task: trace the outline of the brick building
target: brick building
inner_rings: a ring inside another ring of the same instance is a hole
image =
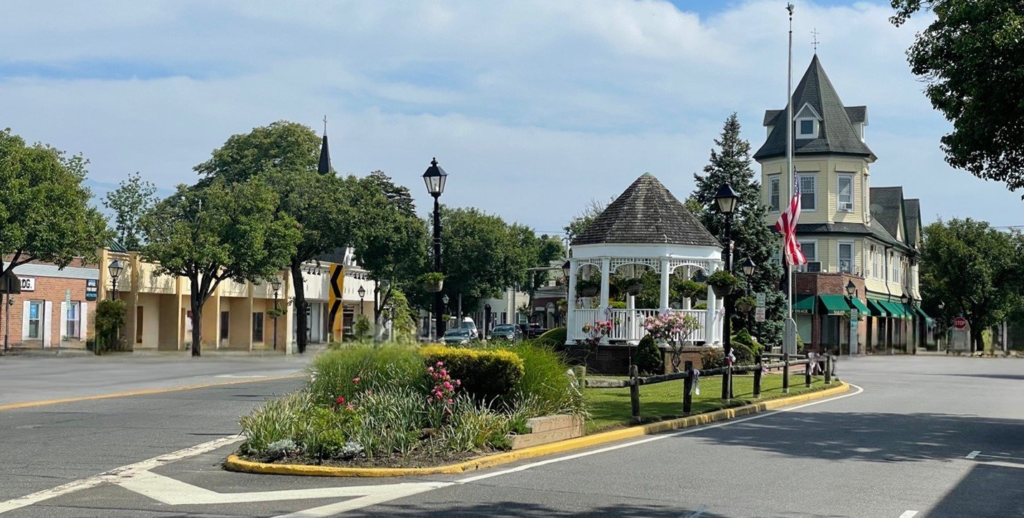
[[[84,264],[81,259],[77,259],[68,266],[62,269],[53,264],[34,262],[18,266],[13,269],[19,283],[20,292],[5,297],[5,311],[0,319],[0,337],[5,337],[10,347],[39,348],[63,347],[74,348],[85,348],[86,342],[93,337],[93,318],[95,314],[99,273],[98,266]],[[5,261],[4,266],[8,266],[9,262]]]

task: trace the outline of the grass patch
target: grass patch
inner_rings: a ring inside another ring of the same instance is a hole
[[[762,376],[762,392],[760,400],[753,399],[753,375],[736,375],[733,379],[733,398],[727,406],[721,399],[722,377],[700,378],[700,394],[693,397],[692,410],[694,414],[707,412],[783,396],[781,373]],[[632,425],[629,388],[609,389],[591,389],[584,390],[584,398],[589,416],[586,425],[586,434]],[[645,422],[682,417],[682,403],[683,379],[640,387],[640,404],[641,416]],[[813,376],[811,389],[805,387],[803,374],[790,377],[790,396],[823,388],[825,379],[821,376]],[[606,379],[625,379],[625,377],[600,377]]]

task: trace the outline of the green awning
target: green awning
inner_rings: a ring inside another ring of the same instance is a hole
[[[872,316],[879,317],[889,317],[889,312],[885,306],[880,301],[872,299],[868,299],[868,306],[871,310],[870,312]]]
[[[906,314],[901,303],[897,303],[888,301],[880,301],[889,311],[892,317],[902,319],[908,318]]]
[[[826,309],[827,314],[850,314],[850,307],[846,302],[846,297],[841,295],[819,295],[819,297]]]
[[[909,304],[904,304],[903,307],[905,312],[906,318],[911,319],[919,318],[915,310],[915,307]]]
[[[850,297],[847,299],[851,306],[856,309],[860,312],[861,316],[869,316],[870,312],[860,299],[856,297]]]
[[[914,308],[915,312],[927,321],[927,320],[931,320],[931,317],[926,314],[920,306],[915,306]]]
[[[793,305],[793,311],[804,313],[813,314],[815,305],[816,297],[815,295],[796,295]]]

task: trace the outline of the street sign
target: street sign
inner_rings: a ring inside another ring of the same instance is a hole
[[[66,288],[65,293],[65,303],[69,304],[70,306],[71,298],[71,290]]]
[[[85,294],[85,301],[94,301],[97,299],[98,291],[98,279],[87,279]]]
[[[850,312],[850,316],[851,320],[858,320],[860,317],[859,310],[855,308],[852,308]]]
[[[761,308],[762,308],[766,305],[766,301],[765,294],[763,293],[759,293],[757,294],[756,295],[756,307]]]
[[[766,309],[762,306],[758,306],[755,310],[755,322],[764,322],[766,319]]]
[[[962,330],[966,328],[968,323],[966,319],[962,317],[956,317],[953,322],[953,327],[958,330]]]
[[[329,313],[329,329],[334,339],[340,341],[342,337],[343,330],[342,305],[343,297],[344,269],[343,265],[334,264],[330,266]]]

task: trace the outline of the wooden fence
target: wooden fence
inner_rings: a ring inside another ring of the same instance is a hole
[[[722,376],[722,400],[728,401],[733,398],[732,387],[732,376],[736,373],[753,372],[753,398],[760,398],[762,375],[765,370],[782,368],[783,393],[789,393],[790,383],[790,370],[793,366],[804,365],[804,384],[809,388],[812,383],[812,371],[811,364],[824,361],[824,381],[826,385],[831,385],[835,370],[836,363],[832,355],[828,354],[813,358],[796,355],[792,357],[787,354],[765,354],[756,356],[754,365],[735,365],[706,370],[695,370],[691,361],[686,361],[682,372],[640,377],[636,365],[630,365],[630,379],[622,380],[596,379],[585,378],[584,387],[594,389],[629,388],[630,393],[632,417],[635,422],[640,422],[640,386],[655,384],[678,380],[684,380],[683,398],[683,415],[691,415],[693,383],[700,378]],[[776,358],[781,361],[770,362]]]

